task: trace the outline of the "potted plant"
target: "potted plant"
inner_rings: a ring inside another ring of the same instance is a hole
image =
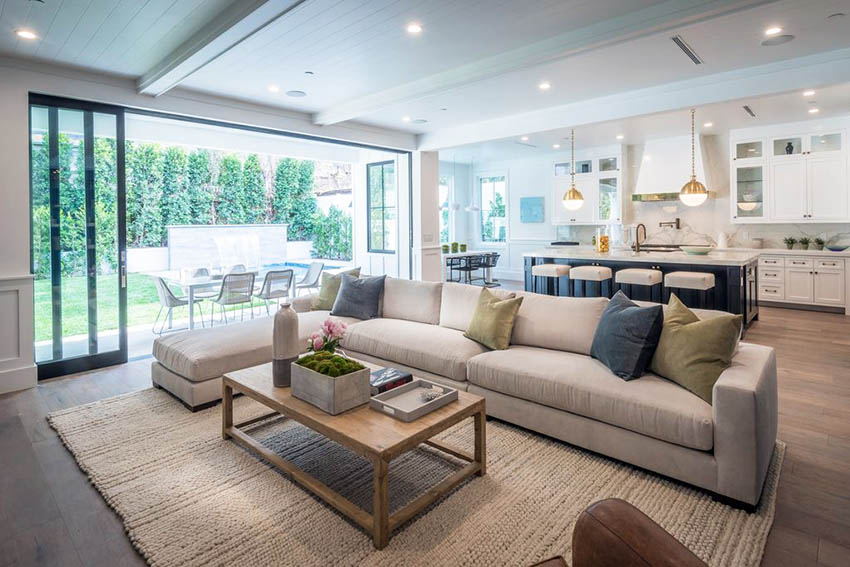
[[[325,321],[320,329],[312,334],[308,341],[308,349],[313,352],[292,363],[292,379],[291,391],[293,396],[309,403],[332,415],[336,415],[354,407],[367,403],[370,397],[370,370],[358,362],[340,354],[335,353],[346,332],[346,324],[330,318]]]
[[[793,237],[785,237],[783,240],[788,250],[793,249],[794,245],[797,243],[797,239]]]
[[[804,250],[808,250],[811,240],[808,236],[804,236],[799,239],[799,245],[800,243],[802,249]]]
[[[814,240],[815,248],[818,250],[823,250],[825,243],[824,239],[820,238],[821,237],[816,237]]]
[[[458,242],[452,242],[450,246],[450,248],[452,253],[456,253],[458,252],[459,244]]]

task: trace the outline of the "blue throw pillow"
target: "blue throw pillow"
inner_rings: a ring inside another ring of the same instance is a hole
[[[342,274],[342,278],[340,288],[330,314],[336,316],[351,317],[364,320],[379,317],[380,301],[386,276],[360,278],[347,274]]]
[[[601,361],[616,375],[626,380],[636,379],[642,376],[652,360],[663,326],[663,313],[661,305],[640,307],[630,300],[622,291],[618,291],[603,312],[595,334],[591,349],[591,356]]]

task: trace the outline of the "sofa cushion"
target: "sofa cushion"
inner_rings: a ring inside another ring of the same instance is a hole
[[[360,272],[360,268],[356,267],[348,270],[341,271],[337,273],[327,272],[323,272],[321,276],[321,285],[319,294],[314,297],[311,308],[314,310],[331,310],[335,303],[342,280],[342,274],[349,274],[359,278]]]
[[[384,285],[383,308],[383,317],[388,318],[405,320],[437,325],[440,318],[440,308],[443,284],[439,282],[434,282],[410,280],[387,277]]]
[[[335,316],[354,317],[360,319],[372,319],[380,316],[380,302],[383,291],[386,276],[366,277],[357,277],[347,274],[342,274],[341,286],[331,312]]]
[[[417,322],[394,319],[374,319],[360,323],[350,328],[342,343],[343,348],[420,369],[458,381],[466,380],[467,361],[477,355],[487,351],[486,347],[464,337],[461,331]]]
[[[620,290],[612,298],[603,312],[595,333],[590,355],[604,364],[616,375],[626,380],[638,379],[643,375],[652,359],[662,329],[663,317],[661,305],[642,307],[636,305]]]
[[[445,327],[462,331],[467,331],[470,321],[477,306],[478,299],[482,288],[478,286],[448,282],[442,286],[439,325]],[[507,299],[514,296],[512,292],[496,289],[488,290],[499,299]]]
[[[501,300],[485,288],[482,288],[474,315],[464,336],[492,349],[506,349],[509,345],[516,314],[523,300],[521,297]]]
[[[517,296],[524,298],[515,322],[511,340],[512,344],[538,347],[589,355],[595,332],[603,311],[610,300],[604,297],[592,298],[557,297],[525,292],[517,292]]]
[[[646,374],[641,379],[625,382],[613,374],[600,362],[584,355],[523,346],[513,346],[505,351],[491,351],[471,359],[468,366],[468,379],[470,383],[480,387],[587,417],[678,445],[700,450],[710,450],[713,446],[713,427],[712,406],[678,385],[652,374]]]
[[[273,317],[264,317],[249,321],[176,333],[156,338],[153,345],[153,356],[167,369],[193,382],[199,382],[219,377],[224,373],[269,362],[272,358]],[[306,352],[308,336],[329,316],[329,311],[313,311],[299,314],[299,341]],[[338,318],[349,325],[357,323],[358,319]]]

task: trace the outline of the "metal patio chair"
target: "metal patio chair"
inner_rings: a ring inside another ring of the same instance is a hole
[[[297,297],[302,289],[313,289],[318,290],[320,282],[320,278],[324,267],[324,262],[312,262],[309,267],[308,270],[302,279],[296,282],[296,292],[295,294]]]
[[[255,275],[252,273],[232,273],[224,276],[222,280],[221,288],[217,296],[211,299],[213,303],[219,306],[221,315],[226,325],[228,323],[226,307],[233,305],[240,305],[240,321],[244,320],[244,303],[251,304],[253,292]],[[214,308],[211,308],[211,327],[213,324]],[[253,309],[250,309],[251,313],[251,317],[253,320]]]
[[[163,278],[158,277],[154,279],[160,303],[160,309],[153,324],[152,331],[153,333],[161,336],[166,331],[165,326],[167,321],[169,325],[169,332],[180,330],[171,328],[171,316],[174,308],[188,305],[188,299],[176,296],[170,288]],[[193,300],[198,306],[199,311],[201,315],[202,326],[203,324],[203,316],[200,303],[202,299],[197,297]],[[167,309],[166,313],[162,320],[159,330],[157,330],[157,325],[164,309]]]
[[[262,285],[254,295],[255,298],[263,300],[265,304],[267,315],[269,315],[269,301],[275,301],[278,305],[281,298],[289,298],[292,292],[294,271],[291,269],[275,270],[267,272],[264,278]]]

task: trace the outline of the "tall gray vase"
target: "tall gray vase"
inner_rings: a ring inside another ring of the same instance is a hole
[[[297,360],[300,351],[298,323],[297,315],[289,303],[284,303],[276,313],[274,317],[273,344],[273,382],[275,387],[291,387],[291,363]]]

